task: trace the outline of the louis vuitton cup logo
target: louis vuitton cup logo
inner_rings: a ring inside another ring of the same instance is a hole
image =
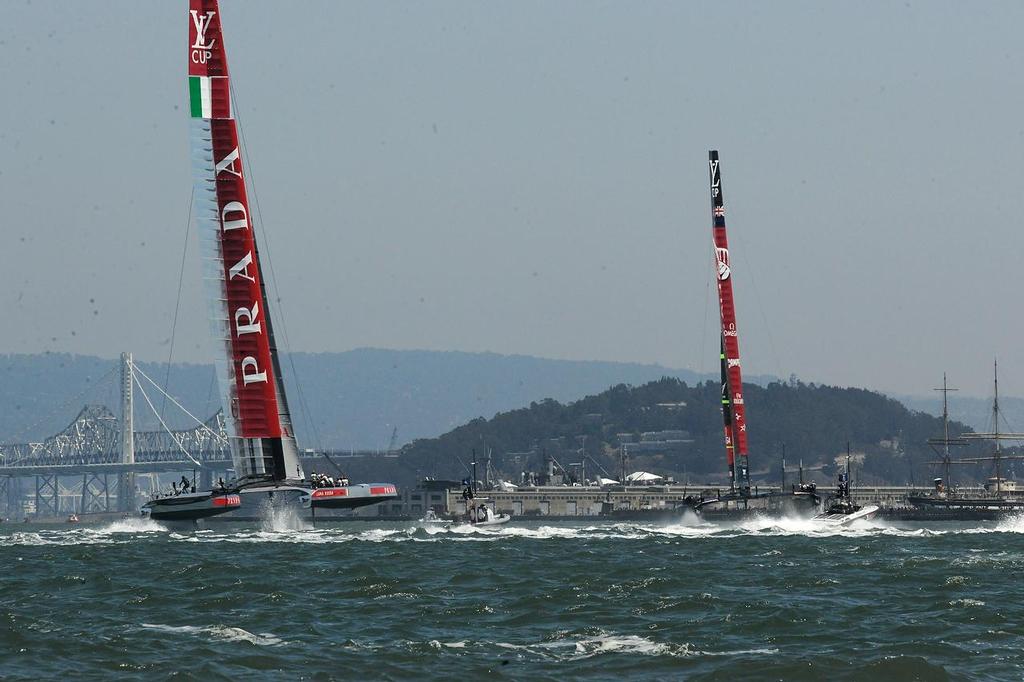
[[[731,269],[729,259],[729,254],[728,249],[725,248],[715,247],[715,253],[716,257],[718,278],[723,281],[728,279],[731,274]]]
[[[190,14],[195,31],[195,39],[191,47],[190,57],[193,62],[199,64],[205,64],[209,59],[216,41],[217,40],[213,39],[207,43],[207,33],[212,23],[212,20],[216,13],[212,11],[200,15],[199,10],[190,10]]]
[[[712,197],[716,200],[716,205],[718,205],[718,200],[720,196],[720,177],[719,160],[713,159],[709,161],[710,166],[711,184]]]
[[[214,47],[215,41],[208,44],[206,42],[206,34],[212,22],[212,19],[216,12],[208,12],[200,16],[198,10],[190,10],[190,14],[196,31],[196,39],[192,47],[194,49],[208,50]]]

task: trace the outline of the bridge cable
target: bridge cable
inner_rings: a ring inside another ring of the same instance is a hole
[[[226,442],[226,439],[212,429],[204,422],[190,412],[183,406],[172,396],[161,388],[154,380],[147,375],[136,365],[134,365],[134,370],[152,384],[156,389],[162,393],[165,399],[171,400],[171,402],[199,424],[201,430],[205,430],[216,439]]]
[[[150,408],[157,417],[160,423],[178,446],[181,451],[198,467],[203,467],[202,463],[190,454],[184,447],[180,439],[169,428],[156,410],[156,409],[138,378],[134,378],[136,384],[148,404]]]

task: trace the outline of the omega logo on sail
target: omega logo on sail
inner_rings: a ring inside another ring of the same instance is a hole
[[[233,313],[235,328],[235,335],[239,338],[247,334],[262,334],[262,326],[259,320],[260,310],[258,301],[254,301],[249,307],[239,306]],[[234,230],[243,230],[249,228],[247,209],[241,201],[232,201],[225,204],[220,212],[222,232],[227,233]],[[264,383],[268,380],[266,370],[261,371],[257,359],[252,356],[246,356],[239,362],[244,385],[255,383]],[[228,281],[240,277],[254,284],[257,278],[249,272],[249,267],[254,263],[252,251],[247,251],[243,257],[228,269]],[[216,173],[227,172],[241,179],[241,172],[233,166],[239,158],[239,151],[237,147],[216,164]]]

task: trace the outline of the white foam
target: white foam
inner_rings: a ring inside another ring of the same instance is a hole
[[[631,656],[667,656],[679,658],[707,656],[758,655],[773,655],[779,653],[778,649],[763,648],[733,651],[706,651],[697,649],[688,643],[659,642],[637,635],[623,635],[599,631],[596,635],[559,637],[552,640],[526,645],[497,642],[493,645],[506,649],[525,651],[544,657],[559,660],[579,660],[607,654],[627,654]]]
[[[100,533],[137,533],[160,532],[166,532],[166,528],[157,522],[147,518],[139,517],[129,517],[123,519],[114,521],[107,525],[96,529],[87,529]]]
[[[263,502],[259,508],[261,530],[266,532],[279,533],[312,529],[312,523],[303,518],[297,505],[291,504],[276,505],[269,502]]]
[[[1020,533],[1024,533],[1024,514],[1019,514],[1007,517],[1000,520],[995,529],[997,532]]]
[[[259,646],[278,646],[288,644],[272,633],[263,633],[255,634],[241,628],[221,625],[203,626],[174,626],[159,624],[141,623],[142,628],[169,633],[202,636],[208,636],[214,639],[225,641],[247,642]]]

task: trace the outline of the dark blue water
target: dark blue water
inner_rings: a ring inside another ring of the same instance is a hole
[[[844,530],[823,530],[806,521],[763,519],[728,528],[589,523],[520,523],[497,529],[424,530],[409,524],[343,524],[308,530],[217,524],[201,532],[169,532],[148,521],[92,527],[0,525],[0,674],[3,678],[280,679],[503,677],[512,679],[631,678],[799,680],[1014,679],[1024,678],[1024,520],[973,526],[868,524]]]

